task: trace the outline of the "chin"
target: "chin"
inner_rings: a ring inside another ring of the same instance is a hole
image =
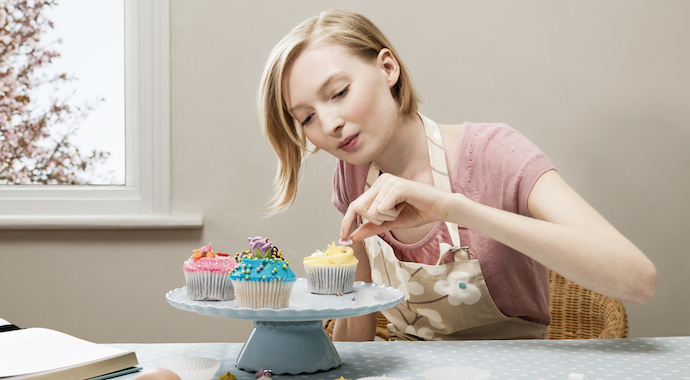
[[[341,155],[340,159],[351,164],[356,166],[367,165],[374,161],[377,156],[376,154],[372,154],[368,152],[364,152],[360,150],[356,149],[355,151],[350,152],[346,154]]]
[[[352,165],[359,166],[367,164],[371,162],[371,160],[367,161],[361,160],[355,158],[347,157],[339,156],[341,157],[336,157],[339,159]]]

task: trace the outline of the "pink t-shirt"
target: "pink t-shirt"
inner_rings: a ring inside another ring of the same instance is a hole
[[[454,193],[461,193],[470,199],[488,206],[531,217],[527,207],[527,201],[532,188],[542,174],[554,168],[551,162],[533,143],[506,124],[471,123],[463,123],[451,175],[451,188]],[[461,245],[469,247],[472,257],[478,259],[489,291],[498,309],[506,316],[517,317],[546,325],[550,324],[548,269],[537,262],[515,250],[472,230],[459,226]],[[452,243],[444,222],[437,222],[430,233],[422,240],[413,244],[404,244],[395,239],[389,231],[379,236],[391,246],[399,260],[434,265],[438,259],[438,247],[441,242]],[[355,166],[339,160],[334,174],[332,202],[344,214],[350,202],[363,193],[369,165]],[[446,256],[444,263],[452,258]]]

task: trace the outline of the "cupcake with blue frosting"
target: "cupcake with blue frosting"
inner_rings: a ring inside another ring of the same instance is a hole
[[[231,272],[229,277],[234,287],[237,307],[279,309],[288,307],[292,288],[297,279],[289,266],[289,262],[284,259],[282,252],[267,238],[259,237],[249,238],[250,250],[237,253],[235,259],[239,265]]]

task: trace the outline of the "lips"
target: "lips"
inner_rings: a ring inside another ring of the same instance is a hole
[[[348,152],[355,148],[356,145],[358,141],[359,134],[356,134],[349,136],[339,142],[338,148]]]

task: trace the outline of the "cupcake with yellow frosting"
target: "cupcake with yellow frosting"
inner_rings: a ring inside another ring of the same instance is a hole
[[[303,262],[306,274],[307,282],[310,292],[317,294],[339,294],[350,293],[353,288],[355,273],[358,262],[354,255],[352,248],[347,246],[337,246],[333,243],[323,251],[318,250],[310,256],[306,257]]]

